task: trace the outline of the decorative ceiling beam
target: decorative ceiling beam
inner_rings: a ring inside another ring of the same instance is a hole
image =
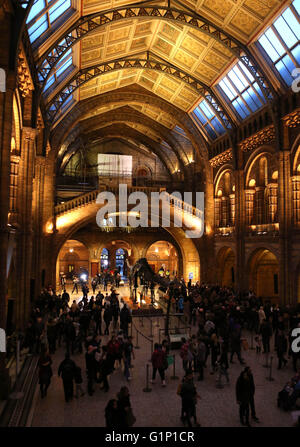
[[[80,87],[91,80],[99,76],[107,74],[109,72],[127,69],[144,69],[162,72],[176,78],[185,83],[196,91],[201,96],[209,102],[223,123],[226,129],[232,129],[232,123],[226,114],[223,108],[217,100],[210,88],[200,81],[174,65],[167,62],[163,62],[155,60],[138,58],[131,58],[127,57],[123,59],[118,59],[100,64],[80,70],[69,80],[64,84],[60,90],[49,102],[46,106],[47,119],[49,123],[53,123],[59,111],[66,100]]]
[[[146,18],[164,20],[177,23],[181,25],[185,25],[204,33],[216,40],[228,49],[235,57],[240,58],[244,50],[241,43],[239,41],[205,18],[195,13],[171,7],[159,6],[145,6],[130,5],[112,9],[103,12],[99,12],[81,17],[64,33],[55,42],[40,58],[37,63],[38,74],[42,91],[47,80],[51,75],[54,68],[58,61],[62,59],[68,50],[74,45],[89,34],[98,29],[112,23],[130,19],[142,19]]]

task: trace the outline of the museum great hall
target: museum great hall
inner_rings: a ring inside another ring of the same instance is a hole
[[[32,303],[43,287],[58,288],[61,274],[67,276],[83,268],[91,278],[104,267],[119,267],[126,276],[126,258],[132,266],[139,258],[146,258],[156,272],[162,264],[176,277],[233,287],[237,290],[253,290],[256,295],[275,303],[294,304],[300,300],[300,141],[299,137],[300,43],[300,0],[183,0],[134,2],[127,0],[1,0],[0,5],[0,51],[1,85],[0,101],[1,175],[0,271],[1,275],[0,302],[1,327],[25,328]],[[118,228],[96,225],[97,195],[100,190],[115,192],[119,183],[126,184],[129,192],[178,191],[200,191],[205,193],[204,232],[201,238],[187,239],[183,228],[170,227],[148,228]]]

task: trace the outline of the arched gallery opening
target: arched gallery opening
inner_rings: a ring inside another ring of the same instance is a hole
[[[109,253],[108,249],[104,247],[101,252],[100,259],[100,263],[101,271],[102,271],[106,270],[109,266]]]
[[[264,301],[268,300],[274,303],[279,302],[279,267],[277,258],[270,250],[264,249],[259,249],[251,256],[249,264],[249,287],[255,292],[257,296],[262,298]]]
[[[235,255],[232,249],[228,247],[223,247],[219,252],[217,257],[218,271],[218,277],[220,284],[224,287],[234,287],[235,281]]]
[[[125,241],[119,240],[114,240],[104,245],[106,246],[102,248],[100,256],[100,269],[102,272],[108,269],[113,270],[117,269],[123,278],[127,278],[127,264],[126,259],[130,258],[132,250],[130,244]]]
[[[150,266],[151,266],[155,273],[158,273],[162,267],[166,273],[167,269],[170,273],[171,277],[177,276],[178,272],[178,253],[174,245],[169,242],[165,241],[157,241],[151,245],[148,249],[146,254],[146,258]]]
[[[89,252],[86,246],[82,243],[76,240],[69,239],[71,240],[66,241],[59,253],[57,261],[57,266],[56,279],[59,284],[60,276],[65,275],[67,280],[71,280],[74,275],[79,275],[83,273],[89,273]]]

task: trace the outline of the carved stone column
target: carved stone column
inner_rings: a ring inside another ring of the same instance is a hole
[[[254,216],[254,223],[259,225],[265,223],[264,218],[264,192],[265,188],[261,186],[257,186],[259,187],[255,187],[255,197]]]
[[[245,205],[248,195],[248,191],[244,191],[244,173],[243,169],[235,170],[235,233],[234,231],[236,249],[235,262],[235,285],[237,289],[241,291],[245,290],[247,282],[245,264],[245,231],[247,224],[246,220]]]
[[[267,185],[268,193],[268,207],[267,222],[269,223],[273,223],[277,222],[278,218],[278,212],[277,214],[278,208],[278,184],[276,183],[271,183]]]
[[[255,190],[251,189],[247,189],[246,191],[245,189],[245,222],[246,226],[250,226],[253,222],[254,214],[254,202]]]
[[[0,276],[1,280],[0,295],[0,328],[6,330],[7,308],[6,298],[7,288],[7,262],[9,235],[8,225],[9,200],[10,174],[10,153],[12,126],[12,120],[13,100],[15,77],[7,72],[6,82],[6,92],[0,94],[0,201],[1,205],[0,210]],[[9,376],[8,371],[5,366],[5,353],[0,353],[0,399],[6,399],[9,391]],[[2,44],[2,38],[7,31],[1,23],[1,32],[0,41]],[[4,48],[1,57],[4,62]]]
[[[221,198],[216,198],[214,199],[215,217],[215,229],[216,229],[220,228],[221,224]]]
[[[35,285],[34,290],[35,294],[39,293],[42,287],[42,269],[43,247],[43,218],[44,196],[45,167],[45,157],[41,156],[37,156],[35,159],[35,174],[33,182],[32,212],[32,218],[34,231],[32,265],[32,276],[35,280]]]
[[[292,182],[292,205],[293,221],[293,225],[296,226],[300,223],[300,176],[294,176],[291,178]]]
[[[235,225],[235,194],[231,194],[229,195],[230,203],[230,211],[229,220],[230,226],[234,227]]]
[[[279,268],[279,294],[281,302],[283,302],[287,304],[292,302],[292,285],[291,268],[290,264],[291,258],[290,235],[292,227],[292,183],[290,173],[290,153],[287,149],[279,153],[279,166],[278,189],[279,194],[278,199],[279,232],[279,247],[280,251]]]
[[[33,190],[34,165],[35,155],[35,144],[36,130],[25,126],[22,130],[22,142],[20,164],[19,171],[18,192],[19,228],[17,246],[17,268],[18,286],[16,316],[16,323],[18,328],[23,329],[29,315],[31,294],[33,293],[32,282],[32,253],[33,231],[32,206]]]
[[[229,198],[227,197],[222,197],[221,200],[221,227],[227,227],[229,223]]]

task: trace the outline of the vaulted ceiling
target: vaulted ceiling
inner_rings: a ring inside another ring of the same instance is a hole
[[[189,148],[184,152],[184,139],[189,139],[192,145],[204,153],[208,139],[195,124],[189,114],[204,95],[220,105],[220,111],[226,119],[230,120],[222,108],[222,101],[213,87],[227,68],[243,54],[248,54],[249,45],[288,1],[276,0],[195,0],[151,1],[139,2],[127,0],[72,0],[71,6],[63,21],[58,19],[44,36],[32,43],[43,95],[44,104],[52,130],[52,138],[58,151],[67,134],[66,129],[71,129],[81,121],[95,123],[92,118],[98,117],[102,123],[103,117],[110,118],[110,125],[118,125],[122,122],[156,143],[169,145],[175,157],[184,160],[189,158]],[[72,65],[45,92],[45,85],[71,49],[72,55]],[[127,107],[113,98],[101,104],[101,98],[120,91],[132,93],[132,101],[127,101]],[[148,101],[145,93],[136,98],[137,85],[139,92],[148,92],[153,97],[160,98],[160,102]],[[167,143],[163,128],[176,143],[173,147]],[[101,135],[101,125],[85,128],[84,132],[92,131],[97,127]],[[84,113],[77,105],[82,103],[89,105]],[[63,107],[69,98],[68,108]],[[119,119],[111,119],[114,113]],[[175,145],[182,153],[176,153]],[[64,135],[59,141],[57,135]],[[132,120],[127,119],[132,113]]]

